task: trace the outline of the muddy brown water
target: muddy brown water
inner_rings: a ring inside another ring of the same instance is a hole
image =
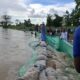
[[[0,80],[16,80],[18,76],[18,70],[20,67],[21,66],[30,58],[32,51],[32,49],[27,45],[30,43],[31,37],[30,32],[25,32],[16,30],[6,29],[8,30],[1,28],[0,29]]]

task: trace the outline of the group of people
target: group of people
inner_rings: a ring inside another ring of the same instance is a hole
[[[73,45],[73,53],[74,63],[75,69],[78,70],[76,71],[80,73],[80,20],[78,26],[79,27],[75,30],[74,34]],[[47,42],[46,41],[46,27],[44,23],[42,23],[41,26],[41,41]],[[60,38],[66,40],[68,39],[68,32],[64,29],[62,29],[61,32]],[[52,34],[51,31],[50,34]],[[36,28],[36,30],[37,30],[37,29]]]
[[[47,31],[48,33],[48,34],[53,36],[56,35],[60,36],[60,38],[67,41],[68,39],[68,31],[66,30],[64,29],[66,28],[52,30],[51,28]]]
[[[39,26],[38,24],[35,26],[35,38],[37,34],[36,33],[37,32],[41,32],[41,39],[42,41],[46,41],[46,34],[53,36],[57,35],[62,39],[68,41],[69,39],[69,31],[68,30],[64,28],[59,29],[55,29],[49,28],[50,29],[46,30],[46,24],[45,26],[44,22]]]

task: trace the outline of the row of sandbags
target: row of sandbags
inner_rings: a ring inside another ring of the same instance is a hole
[[[38,55],[36,59],[36,63],[34,64],[33,65],[25,74],[22,79],[23,80],[79,80],[80,78],[78,79],[79,78],[76,79],[75,75],[79,76],[78,75],[77,73],[74,69],[74,67],[72,62],[70,61],[69,60],[65,54],[63,53],[54,52],[50,51],[47,47],[41,46],[43,47],[38,47],[37,50],[37,55]]]

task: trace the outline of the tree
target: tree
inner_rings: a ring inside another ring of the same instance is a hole
[[[11,16],[7,15],[2,15],[2,19],[1,23],[3,27],[4,28],[8,28],[8,27],[11,23]]]
[[[31,25],[31,20],[29,18],[28,20],[24,20],[24,25],[27,27],[31,27],[32,23]]]
[[[57,27],[61,27],[62,25],[62,23],[63,17],[58,16],[60,15],[55,14],[55,19],[53,21],[53,26]]]
[[[47,17],[47,24],[46,24],[48,27],[52,26],[52,21],[51,17],[53,16],[49,15]]]
[[[77,4],[76,7],[77,8],[79,8],[80,4],[80,0],[75,0],[76,4]]]
[[[74,27],[75,26],[79,23],[78,22],[80,17],[80,0],[75,0],[76,4],[76,6],[74,10],[72,11],[71,16],[71,21]]]
[[[19,19],[16,19],[15,22],[16,25],[19,25],[20,23]]]
[[[62,21],[63,17],[58,16],[60,15],[55,14],[54,18],[55,16],[55,19],[52,19],[53,16],[49,15],[47,17],[47,26],[49,27],[53,26],[58,27],[62,26]]]
[[[73,24],[73,26],[75,26],[79,23],[78,22],[80,15],[77,9],[76,9],[72,11],[71,16],[71,21]]]
[[[71,17],[69,11],[66,11],[65,18],[66,25],[64,26],[71,26]]]

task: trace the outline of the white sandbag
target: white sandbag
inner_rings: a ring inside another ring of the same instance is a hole
[[[48,58],[52,58],[52,54],[51,54],[46,51],[47,52],[42,52],[41,54],[46,56]]]
[[[38,53],[36,54],[41,55],[45,55],[46,57],[47,52],[46,47],[40,47],[40,49],[37,49],[37,50]]]
[[[41,55],[43,55],[47,57],[47,53],[46,52],[42,52]]]
[[[63,80],[62,77],[63,76],[57,76],[57,80]]]
[[[52,58],[53,53],[49,52],[45,49],[43,49],[38,53],[44,55],[49,58]]]
[[[36,63],[34,64],[34,68],[35,67],[41,71],[46,68],[46,60],[38,60],[40,61],[36,61]]]
[[[45,70],[44,70],[40,73],[39,80],[48,80],[47,76],[46,75]]]
[[[42,50],[45,51],[47,50],[46,47],[42,47]]]
[[[70,79],[66,76],[62,76],[62,80],[68,80]]]
[[[57,76],[48,76],[48,80],[57,80],[56,77]]]
[[[70,79],[66,76],[60,75],[62,76],[57,76],[57,80],[72,80]]]
[[[38,60],[40,61],[36,61],[35,65],[41,65],[46,67],[46,60]]]
[[[36,60],[47,60],[47,57],[44,55],[38,55]]]
[[[31,68],[32,69],[28,70],[28,73],[27,71],[23,78],[25,80],[38,80],[39,76],[39,70],[38,72],[37,68],[33,68],[35,67]]]
[[[40,53],[40,54],[45,55],[47,57],[48,54],[47,51],[43,51],[41,52]]]
[[[60,69],[56,69],[56,72],[57,76],[61,76],[63,73],[64,72]]]
[[[47,45],[45,41],[41,41],[40,44],[41,46],[46,47]]]
[[[54,55],[55,57],[54,53],[48,50],[47,51],[47,57],[52,58]]]
[[[48,76],[56,76],[56,70],[51,67],[49,67],[45,70],[47,75]]]
[[[75,80],[74,75],[70,74],[69,76],[69,80]],[[77,77],[77,76],[76,75],[76,77]]]
[[[47,52],[46,47],[42,47],[41,51],[42,53],[46,53]]]
[[[56,80],[56,73],[55,69],[51,68],[53,67],[49,67],[45,70],[47,75],[48,80]]]

